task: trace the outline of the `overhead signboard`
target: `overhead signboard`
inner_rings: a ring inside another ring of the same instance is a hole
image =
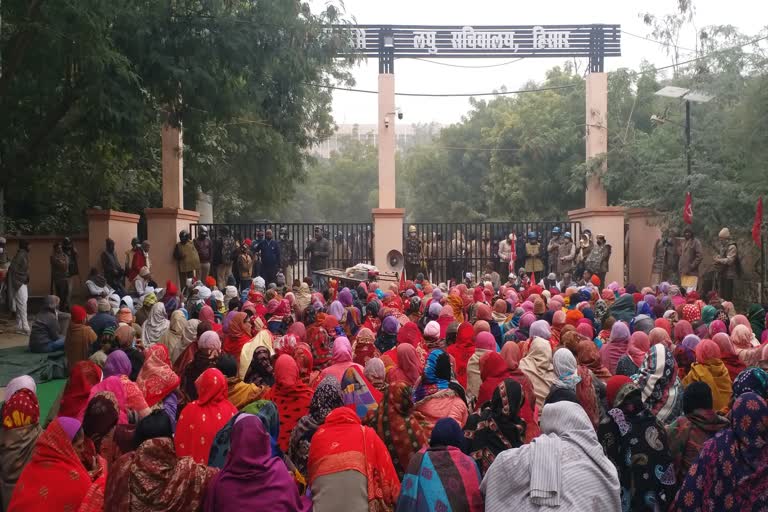
[[[621,25],[585,24],[576,25],[470,26],[370,25],[333,26],[330,30],[347,38],[349,52],[374,57],[386,55],[396,58],[420,57],[437,58],[518,57],[549,57],[558,58],[585,57],[596,58],[620,56]]]

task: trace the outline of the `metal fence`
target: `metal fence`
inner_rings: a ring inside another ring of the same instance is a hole
[[[191,236],[196,237],[201,226],[207,226],[210,238],[214,241],[214,255],[217,250],[217,243],[227,231],[239,242],[248,239],[254,241],[262,237],[266,229],[271,229],[275,240],[281,242],[281,259],[286,260],[286,278],[288,282],[310,275],[309,266],[309,259],[305,252],[309,243],[314,237],[315,227],[319,227],[326,239],[330,241],[331,251],[327,266],[334,268],[346,268],[356,263],[372,263],[372,223],[327,223],[321,224],[299,223],[282,223],[265,221],[246,224],[190,224]],[[289,251],[291,243],[296,252],[296,257],[291,263]],[[283,227],[287,232],[287,239],[281,239],[280,231]],[[259,272],[259,261],[254,264],[254,271]]]
[[[404,252],[406,263],[406,275],[411,279],[416,269],[409,259],[407,243],[409,226],[414,226],[422,247],[422,256],[417,270],[422,272],[434,282],[444,282],[450,279],[461,281],[467,272],[482,276],[489,264],[504,279],[509,272],[508,266],[501,263],[498,254],[500,240],[506,239],[512,232],[517,236],[516,249],[517,258],[514,269],[525,266],[525,240],[529,232],[535,232],[542,247],[541,257],[545,267],[545,274],[549,272],[546,249],[553,228],[558,227],[564,232],[571,232],[574,242],[578,244],[581,228],[581,222],[561,221],[563,222],[503,222],[481,223],[413,223],[404,225]]]

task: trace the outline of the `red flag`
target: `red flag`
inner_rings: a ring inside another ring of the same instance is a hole
[[[405,269],[403,269],[400,274],[399,289],[400,292],[404,292],[406,290],[406,286]]]
[[[761,241],[761,232],[763,213],[763,207],[762,196],[760,196],[757,202],[755,216],[753,224],[752,233],[752,237],[755,244],[760,245]]]
[[[690,192],[686,192],[685,202],[684,206],[683,219],[686,224],[692,224],[693,220],[692,197]]]

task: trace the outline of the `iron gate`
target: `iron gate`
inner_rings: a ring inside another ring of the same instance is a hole
[[[305,252],[308,244],[314,237],[315,228],[320,227],[324,237],[330,241],[331,250],[327,266],[334,268],[346,268],[356,263],[372,263],[372,223],[325,223],[321,224],[303,223],[282,223],[265,221],[246,224],[190,224],[190,230],[192,237],[197,237],[200,227],[205,225],[214,244],[214,255],[217,255],[217,244],[226,233],[231,234],[239,244],[246,239],[256,241],[268,229],[273,230],[273,239],[281,242],[280,231],[284,227],[287,231],[287,243],[281,244],[281,259],[287,260],[286,271],[286,278],[289,285],[292,280],[299,279],[309,275],[309,259]],[[286,257],[284,248],[291,248],[291,241],[295,250],[295,258]],[[255,262],[253,270],[259,271],[259,262]]]
[[[563,221],[559,222],[499,222],[477,223],[413,223],[404,225],[404,253],[407,263],[409,258],[407,246],[408,230],[413,225],[416,229],[417,238],[422,242],[422,256],[418,269],[435,282],[445,282],[449,279],[463,280],[465,273],[470,272],[476,277],[484,274],[488,265],[498,272],[503,282],[509,272],[508,267],[502,264],[498,256],[499,242],[513,233],[517,236],[515,269],[525,266],[524,255],[525,238],[529,232],[535,232],[542,247],[542,260],[545,266],[545,275],[549,272],[546,249],[553,228],[558,227],[564,232],[571,232],[574,242],[578,244],[581,231],[581,222]],[[408,274],[409,265],[405,265],[408,279],[415,277]]]

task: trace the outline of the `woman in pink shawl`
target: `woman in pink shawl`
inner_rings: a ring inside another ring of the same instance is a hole
[[[727,333],[728,330],[725,324],[722,320],[715,320],[710,323],[709,328],[709,336],[713,337],[719,333]]]
[[[392,384],[399,382],[404,382],[409,386],[414,387],[423,370],[423,366],[420,361],[419,355],[415,347],[408,343],[402,343],[396,347],[397,357],[397,362],[396,366],[389,370],[386,376],[387,383]]]
[[[437,321],[440,326],[440,338],[445,339],[447,332],[448,327],[456,320],[453,313],[453,310],[450,305],[445,305],[441,310],[439,315]]]
[[[742,325],[750,329],[751,332],[751,326],[748,318],[744,315],[739,314],[734,316],[730,319],[729,328],[729,334],[733,334],[734,330],[738,325]]]
[[[730,338],[727,333],[718,333],[713,336],[713,341],[717,344],[720,349],[720,358],[723,362],[728,370],[731,380],[734,381],[739,374],[747,367],[741,359],[740,359]]]
[[[616,375],[616,367],[620,358],[627,353],[630,336],[629,328],[625,322],[617,321],[612,328],[609,340],[600,350],[601,359],[603,364],[612,374]]]
[[[335,339],[333,345],[331,365],[324,369],[321,373],[317,381],[318,382],[322,381],[326,376],[331,375],[335,377],[340,383],[347,369],[351,367],[356,369],[360,375],[364,375],[364,367],[353,362],[353,355],[351,345],[347,337],[342,336]]]
[[[273,456],[270,441],[270,437],[260,417],[248,414],[240,414],[236,419],[232,428],[230,453],[222,470],[211,479],[205,494],[204,512],[212,512],[224,510],[268,510],[278,512],[308,511],[312,509],[312,502],[306,497],[300,496],[296,483],[281,458]]]
[[[674,340],[676,344],[680,344],[685,338],[687,336],[694,333],[693,327],[689,321],[685,320],[680,320],[675,323],[673,332],[674,334]]]

